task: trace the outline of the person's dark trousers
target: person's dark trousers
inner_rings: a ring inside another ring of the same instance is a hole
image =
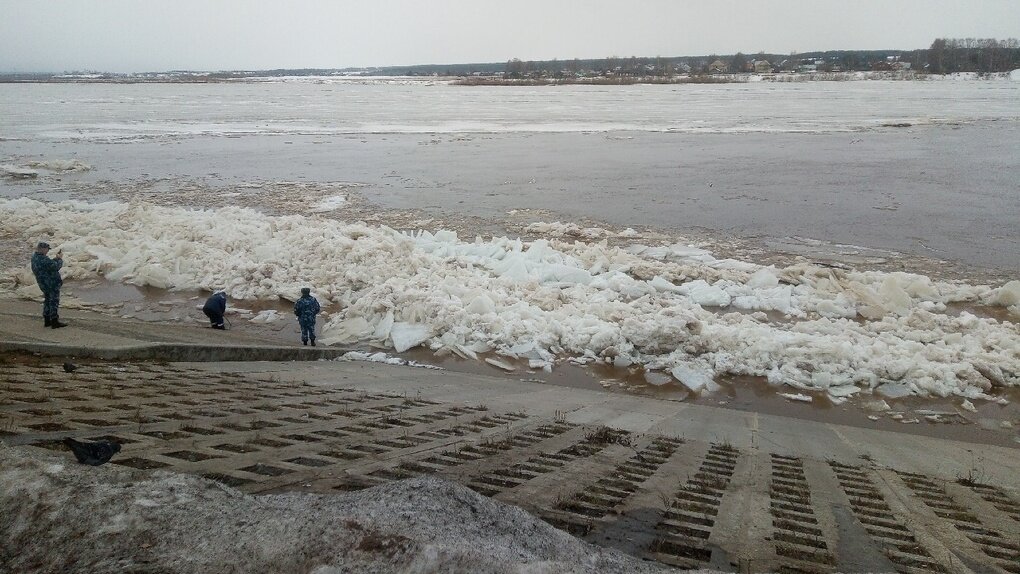
[[[302,343],[305,344],[310,340],[313,346],[315,346],[315,321],[307,322],[299,321],[301,329],[301,335]]]
[[[55,328],[66,326],[59,321],[59,306],[60,294],[59,290],[50,290],[44,292],[43,312],[44,326]]]
[[[213,329],[218,329],[222,330],[225,329],[224,322],[224,318],[222,314],[216,313],[205,308],[204,312],[209,319]]]

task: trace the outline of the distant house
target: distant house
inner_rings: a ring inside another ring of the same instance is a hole
[[[797,71],[803,73],[812,73],[818,71],[819,66],[825,65],[823,60],[809,59],[802,59],[797,66]]]
[[[773,69],[771,64],[766,60],[755,60],[750,63],[753,72],[761,74],[766,73],[771,73]]]
[[[722,73],[728,70],[729,66],[720,59],[716,59],[716,60],[710,63],[708,68],[710,73]]]

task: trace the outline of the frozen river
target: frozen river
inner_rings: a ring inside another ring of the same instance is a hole
[[[95,167],[91,172],[63,176],[62,181],[142,183],[148,180],[200,180],[216,187],[264,181],[357,182],[365,199],[378,206],[498,219],[512,209],[541,209],[562,220],[594,219],[620,226],[647,226],[736,238],[779,249],[809,239],[942,259],[980,271],[1015,277],[1020,258],[1020,81],[879,81],[658,86],[462,87],[430,82],[294,81],[227,84],[0,84],[0,163],[77,158]],[[9,197],[39,190],[49,179],[29,184],[0,179],[0,194]]]
[[[194,293],[223,288],[234,301],[272,307],[310,284],[330,314],[321,331],[322,343],[367,345],[403,353],[423,345],[439,358],[454,357],[542,377],[567,361],[604,368],[643,385],[683,384],[684,393],[712,393],[723,377],[752,377],[755,384],[791,387],[785,398],[841,404],[859,395],[954,397],[962,410],[974,412],[973,400],[1001,406],[1005,387],[1018,387],[1020,228],[1020,82],[1000,80],[600,87],[459,87],[437,82],[307,81],[224,84],[74,84],[0,85],[0,164],[39,170],[36,179],[0,178],[0,269],[0,287],[31,299],[33,284],[24,265],[25,246],[44,237],[66,254],[65,277],[83,285],[96,279]],[[271,307],[250,314],[253,325],[287,319]],[[85,198],[94,203],[34,201]],[[72,159],[94,167],[72,171]]]

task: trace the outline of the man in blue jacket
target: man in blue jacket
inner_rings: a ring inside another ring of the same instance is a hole
[[[225,330],[224,321],[224,315],[226,308],[227,295],[221,290],[216,292],[208,298],[203,307],[203,311],[209,319],[211,324],[211,328],[221,330]]]
[[[315,340],[316,340],[315,331],[316,316],[321,310],[318,301],[310,295],[310,288],[301,288],[301,298],[296,301],[294,307],[294,312],[298,319],[301,330],[301,336],[303,345],[307,345],[310,339],[312,347],[316,345]]]
[[[31,268],[44,297],[43,308],[44,326],[56,329],[67,325],[59,321],[58,313],[60,290],[62,283],[62,279],[59,272],[63,264],[62,256],[59,252],[52,260],[47,255],[50,249],[49,243],[41,242],[37,246],[36,250],[31,259]]]

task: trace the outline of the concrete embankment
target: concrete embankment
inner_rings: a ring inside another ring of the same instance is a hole
[[[493,499],[514,505],[585,541],[672,566],[745,572],[784,571],[1015,572],[1020,559],[1020,449],[938,438],[497,377],[351,361],[215,361],[212,349],[239,357],[322,358],[326,350],[280,346],[239,331],[216,332],[196,326],[158,325],[71,312],[67,329],[44,330],[33,315],[4,306],[0,348],[15,350],[0,361],[0,439],[16,448],[3,456],[19,469],[18,484],[37,484],[40,494],[67,492],[67,484],[82,482],[98,496],[126,479],[112,469],[139,471],[157,496],[174,475],[145,473],[154,469],[204,477],[252,495],[304,492],[333,494],[379,487],[379,496],[407,496],[414,491],[483,510],[474,531],[509,529],[510,536],[494,543],[492,556],[502,556],[525,543],[515,536],[537,536],[557,549],[565,540],[514,515],[480,503],[461,489],[436,485],[457,483]],[[453,532],[442,513],[432,513],[413,529],[357,519],[376,536],[351,528],[343,534],[355,543],[394,549],[422,558],[436,538],[420,525],[433,520],[436,532]],[[53,462],[37,462],[44,452],[74,463],[59,441],[66,436],[119,441],[124,448],[108,466],[52,477]],[[587,571],[609,571],[627,564],[616,557],[567,545],[570,555],[595,557]],[[295,502],[322,508],[348,508],[375,495],[363,499],[327,496]],[[124,542],[155,545],[162,565],[181,550],[135,536],[142,530],[126,529]],[[14,497],[5,513],[31,521],[39,498]],[[112,353],[78,361],[74,372],[65,372],[61,364],[74,350]],[[182,353],[204,345],[211,350],[182,361],[155,354],[162,349]],[[38,535],[57,553],[72,536]],[[235,512],[283,499],[238,500]],[[398,569],[413,563],[392,555],[377,562]],[[170,520],[162,502],[153,507],[154,520]],[[130,355],[131,348],[146,349],[148,360]]]

